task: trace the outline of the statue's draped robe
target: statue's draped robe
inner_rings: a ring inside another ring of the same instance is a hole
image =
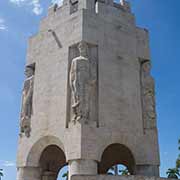
[[[23,92],[22,102],[21,119],[21,132],[31,131],[30,130],[30,121],[32,113],[32,106],[33,90],[34,77],[32,74],[32,76],[26,79],[24,83]],[[30,132],[26,132],[28,133]]]
[[[151,73],[142,73],[142,94],[143,112],[143,116],[145,128],[153,128],[157,125],[155,125],[156,119],[155,102],[155,89],[154,80],[150,74]]]
[[[72,102],[73,116],[72,121],[80,120],[87,121],[89,116],[89,91],[90,73],[90,67],[88,58],[80,56],[72,60],[70,71],[70,86],[71,90]]]

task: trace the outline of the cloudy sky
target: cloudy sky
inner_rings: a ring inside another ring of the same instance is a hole
[[[137,0],[130,0],[133,11],[136,15],[137,23],[139,26],[148,28],[150,32],[150,40],[153,68],[152,73],[156,81],[156,88],[157,106],[158,120],[159,138],[161,161],[161,175],[164,176],[166,171],[169,167],[174,167],[176,157],[178,153],[177,148],[177,141],[180,136],[180,69],[180,19],[180,13],[179,9],[180,5],[180,0],[145,0],[141,1]],[[3,167],[6,180],[14,180],[16,175],[16,170],[15,166],[16,158],[16,153],[19,129],[19,117],[21,94],[22,87],[24,76],[24,68],[26,57],[27,41],[30,36],[38,32],[38,25],[42,17],[46,15],[49,5],[58,1],[44,0],[0,0],[0,60],[1,64],[0,71],[0,118],[1,122],[0,127],[0,169]]]

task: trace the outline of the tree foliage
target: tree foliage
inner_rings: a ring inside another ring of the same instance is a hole
[[[179,154],[177,159],[176,162],[176,167],[174,168],[169,168],[167,172],[166,173],[168,177],[169,178],[173,178],[178,179],[180,176],[180,154]],[[180,138],[178,141],[178,150],[180,150]]]
[[[173,178],[178,179],[178,176],[180,176],[179,171],[177,168],[169,168],[167,172],[166,173],[168,176],[168,178]]]
[[[180,172],[180,153],[176,161],[176,168],[178,168]],[[178,142],[179,146],[178,148],[180,151],[180,138]]]
[[[3,169],[0,169],[0,180],[1,180],[1,179],[3,176]]]
[[[123,170],[120,170],[118,171],[122,174],[120,175],[127,175],[125,176],[129,175],[130,175],[130,174],[127,168]]]
[[[68,177],[69,171],[65,172],[62,176],[64,178],[67,180],[68,180]]]
[[[180,154],[178,158],[176,161],[176,169],[177,167],[180,171]]]

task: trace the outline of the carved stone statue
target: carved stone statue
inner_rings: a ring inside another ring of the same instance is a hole
[[[155,93],[154,80],[150,73],[151,69],[151,65],[149,60],[145,60],[147,61],[142,62],[141,70],[141,74],[142,90],[142,96],[143,114],[144,124],[144,128],[154,128],[156,125],[156,119],[155,102]]]
[[[27,66],[25,71],[26,79],[24,83],[23,92],[22,101],[21,118],[21,125],[20,123],[21,129],[21,133],[25,133],[25,134],[28,138],[30,135],[31,128],[30,125],[30,121],[32,113],[32,105],[33,93],[34,75],[34,67],[35,69],[34,65],[31,65]]]
[[[80,121],[87,122],[89,117],[89,94],[91,84],[90,71],[90,62],[88,58],[88,45],[84,42],[80,42],[78,46],[79,53],[80,53],[79,57],[74,58],[71,63],[69,79],[71,91],[71,98],[72,96],[71,105],[73,115],[71,119],[75,124],[76,121]]]

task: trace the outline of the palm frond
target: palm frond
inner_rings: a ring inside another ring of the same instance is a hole
[[[176,168],[178,168],[179,170],[180,166],[180,159],[179,157],[176,161]]]
[[[179,172],[178,168],[169,168],[167,172],[166,173],[168,176],[168,178],[173,178],[178,179],[179,173]]]
[[[64,173],[62,176],[63,178],[68,176],[68,173]]]
[[[119,170],[119,171],[121,174],[122,175],[129,175],[130,174],[127,168],[123,170]]]
[[[65,172],[62,176],[62,178],[66,178],[64,179],[68,180],[69,171]]]

